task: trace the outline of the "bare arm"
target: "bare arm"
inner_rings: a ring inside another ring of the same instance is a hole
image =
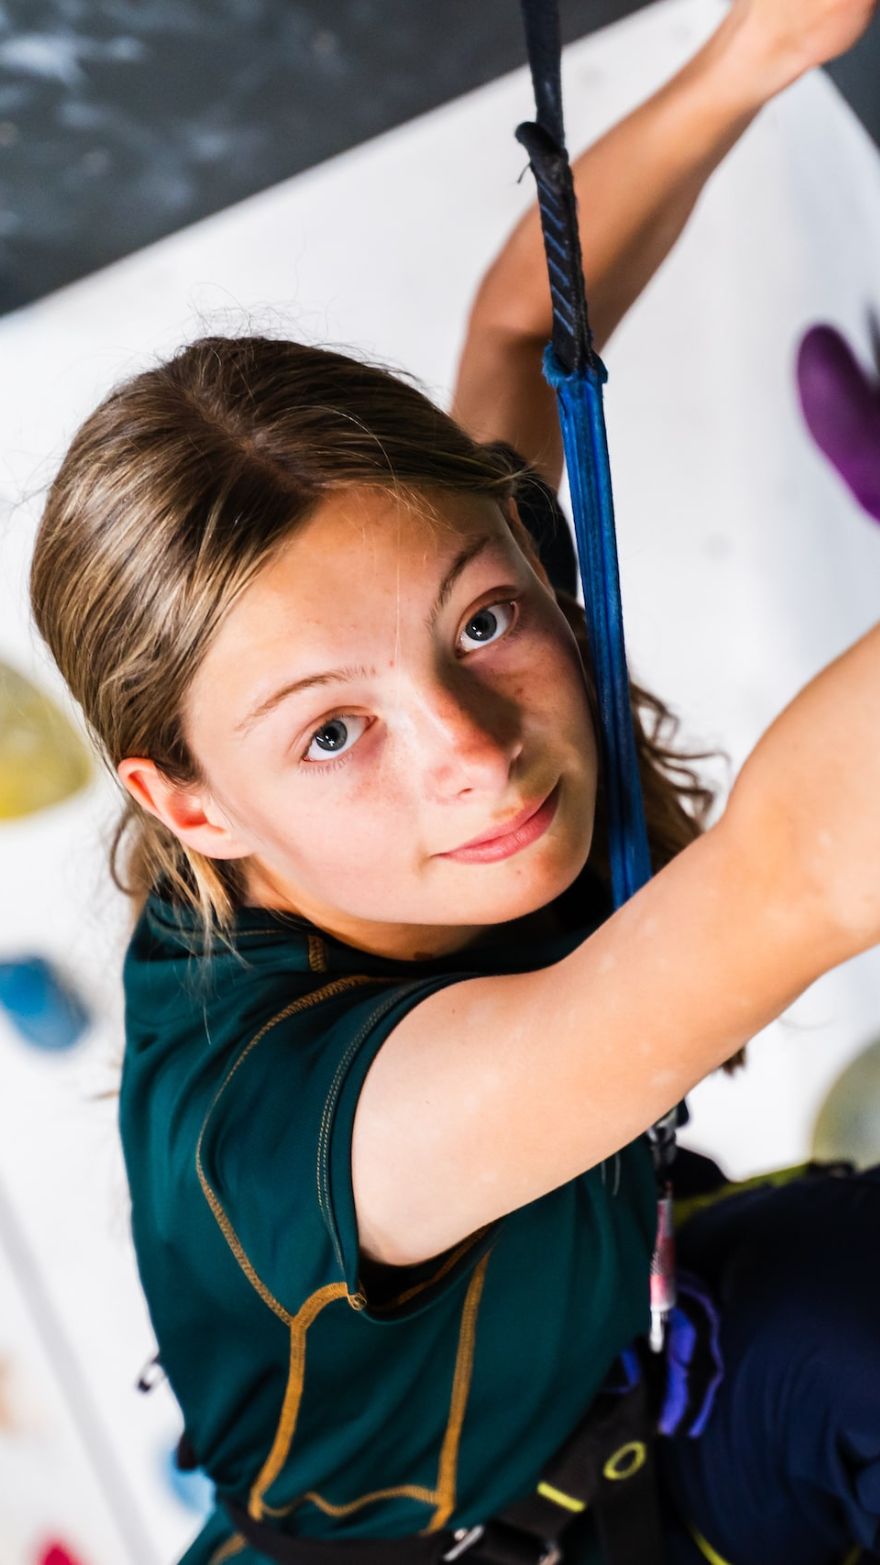
[[[567,958],[538,972],[466,980],[426,998],[396,1027],[378,1053],[362,1089],[353,1129],[353,1177],[362,1249],[381,1261],[405,1265],[435,1255],[483,1225],[557,1187],[623,1146],[782,1011],[820,975],[880,939],[880,625],[815,678],[774,722],[746,761],[719,823],[681,853]]]
[[[592,326],[599,351],[670,251],[684,227],[708,178],[764,104],[808,69],[848,49],[868,24],[877,0],[735,0],[716,31],[694,57],[653,96],[572,161]],[[478,440],[507,439],[556,488],[562,474],[562,449],[553,394],[541,375],[541,354],[551,332],[551,311],[537,202],[509,235],[477,288],[458,368],[451,412]]]

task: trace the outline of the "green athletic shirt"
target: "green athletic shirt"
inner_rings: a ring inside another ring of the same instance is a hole
[[[463,952],[418,963],[368,955],[293,915],[252,907],[238,909],[233,931],[238,958],[221,945],[204,968],[194,915],[154,889],[132,935],[124,963],[126,1046],[120,1097],[120,1128],[132,1202],[132,1229],[139,1271],[163,1365],[184,1416],[186,1436],[199,1464],[219,1489],[281,1529],[315,1538],[396,1536],[478,1523],[534,1487],[547,1460],[578,1422],[618,1351],[647,1329],[649,1265],[655,1222],[653,1173],[646,1138],[416,1268],[368,1267],[360,1259],[350,1171],[351,1132],[360,1087],[386,1036],[411,1007],[442,986],[479,974],[534,970],[564,957],[611,911],[591,869],[553,903],[562,928],[536,933],[535,914],[491,928]],[[219,1505],[185,1556],[185,1565],[264,1565],[265,1557],[242,1542]],[[595,1558],[589,1511],[574,1521],[565,1559],[583,1565]]]

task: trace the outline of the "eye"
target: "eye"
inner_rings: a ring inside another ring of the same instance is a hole
[[[480,627],[475,633],[475,638],[480,645],[490,644],[493,640],[498,639],[497,633],[500,625],[500,633],[504,634],[515,621],[517,608],[515,599],[485,606],[472,615],[466,625]],[[505,623],[505,618],[508,614],[510,618],[509,623]]]
[[[361,724],[366,725],[368,719],[350,714],[339,714],[332,717],[313,732],[307,749],[301,759],[319,764],[341,755],[347,754],[346,745],[350,737],[353,725]],[[317,754],[312,757],[309,753],[313,746],[317,746]],[[359,736],[355,732],[355,739]]]

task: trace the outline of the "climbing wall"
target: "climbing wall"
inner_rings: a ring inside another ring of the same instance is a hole
[[[616,488],[624,604],[632,672],[680,712],[685,740],[729,752],[709,769],[723,791],[762,730],[803,682],[875,620],[880,538],[807,440],[796,403],[792,367],[799,337],[816,319],[838,324],[867,362],[870,311],[880,309],[880,162],[876,148],[826,76],[811,76],[763,112],[711,183],[681,244],[607,347],[607,417]],[[65,774],[37,804],[19,800],[0,821],[0,1470],[0,1561],[11,1565],[173,1565],[199,1527],[208,1500],[203,1482],[176,1474],[169,1459],[181,1421],[164,1382],[145,1396],[134,1388],[155,1347],[131,1252],[125,1184],[114,1121],[122,1036],[120,967],[128,931],[126,902],[109,880],[105,859],[121,795],[101,767],[79,776],[74,753]],[[14,673],[17,746],[67,743],[45,738],[46,698],[81,740],[82,727],[27,618],[26,577],[42,495],[75,428],[113,382],[205,331],[269,330],[368,353],[415,373],[438,400],[448,403],[473,286],[533,194],[512,129],[533,110],[528,74],[521,69],[224,210],[1,320],[0,662]],[[880,962],[873,952],[822,980],[752,1046],[746,1073],[710,1079],[693,1094],[689,1141],[719,1156],[734,1176],[807,1156],[815,1117],[838,1072],[880,1033]],[[576,152],[677,69],[721,18],[723,0],[667,0],[568,48],[564,64],[569,145]]]

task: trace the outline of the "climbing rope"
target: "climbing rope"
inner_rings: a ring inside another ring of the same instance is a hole
[[[612,489],[602,391],[608,373],[594,346],[590,329],[573,179],[565,143],[561,83],[561,38],[557,0],[521,0],[536,107],[536,121],[519,124],[514,135],[527,151],[536,182],[552,302],[552,336],[543,356],[543,375],[556,394],[568,477],[589,648],[596,680],[613,902],[617,909],[650,879],[652,873],[631,706],[623,626]],[[666,1321],[675,1301],[671,1173],[679,1109],[675,1106],[649,1131],[658,1183],[658,1230],[651,1270],[651,1347],[661,1350]]]

